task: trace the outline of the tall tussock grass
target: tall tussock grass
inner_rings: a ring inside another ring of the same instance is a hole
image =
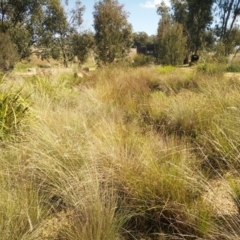
[[[239,205],[239,133],[238,129],[239,115],[239,85],[238,80],[198,73],[193,70],[185,72],[181,69],[175,69],[168,72],[162,72],[152,67],[131,68],[127,67],[118,68],[114,66],[100,69],[90,74],[81,83],[73,78],[71,74],[45,77],[36,76],[32,78],[27,78],[22,91],[30,94],[31,107],[28,111],[33,117],[19,142],[12,142],[0,147],[0,179],[2,196],[0,202],[0,219],[1,239],[22,239],[26,240],[43,239],[95,240],[158,239],[233,239],[238,237],[239,215],[231,209],[222,211],[219,203],[221,196],[213,186],[220,186],[224,181],[229,202],[238,209]],[[235,227],[227,234],[231,225]],[[4,136],[3,141],[8,141]]]
[[[22,92],[22,88],[15,89],[14,90],[12,86],[5,86],[4,82],[4,78],[3,76],[0,80],[0,141],[4,139],[12,139],[17,137],[21,131],[21,128],[23,124],[27,117],[27,113],[29,106],[28,102],[27,101],[28,96],[23,96]]]

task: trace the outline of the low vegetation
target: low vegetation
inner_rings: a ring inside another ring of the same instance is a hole
[[[216,74],[215,70],[222,66],[199,66],[189,69],[170,67],[119,67],[115,64],[86,74],[81,81],[76,79],[71,72],[42,76],[17,75],[16,71],[2,79],[0,91],[1,101],[0,116],[1,136],[0,143],[0,178],[1,186],[0,213],[0,239],[22,239],[26,240],[47,239],[91,240],[128,239],[236,239],[240,238],[239,225],[239,171],[240,166],[239,155],[240,136],[239,115],[240,104],[239,99],[240,82],[239,78]],[[226,201],[227,205],[221,205],[221,201]]]

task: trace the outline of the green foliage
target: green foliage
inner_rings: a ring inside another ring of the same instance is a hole
[[[133,66],[137,67],[140,66],[144,66],[154,64],[156,60],[155,57],[149,55],[137,54],[133,59]]]
[[[240,14],[239,7],[240,2],[237,0],[217,0],[215,10],[216,12],[220,17],[216,19],[217,23],[215,29],[216,36],[218,37],[220,41],[223,45],[223,55],[226,56],[230,54],[233,50],[236,45],[238,45],[239,39],[239,29],[234,26],[236,26],[235,24]]]
[[[90,51],[92,51],[94,46],[94,39],[92,34],[90,33],[85,33],[83,34],[75,34],[70,38],[72,38],[71,43],[72,51],[75,57],[76,56],[77,56],[80,63],[82,63],[86,62],[89,56]]]
[[[157,53],[157,61],[162,64],[173,65],[177,65],[182,64],[185,55],[185,51],[186,39],[183,34],[183,26],[175,21],[172,20],[170,14],[169,9],[165,4],[163,1],[158,7],[157,11],[160,16],[161,14],[161,18],[158,25],[157,46],[158,46]]]
[[[41,0],[36,2],[25,0],[23,1],[15,0],[12,1],[2,1],[2,7],[0,13],[2,17],[1,26],[2,31],[5,32],[8,30],[11,34],[12,39],[18,47],[18,52],[21,58],[28,57],[31,51],[30,47],[34,44],[38,44],[40,40],[43,44],[43,39],[50,38],[50,35],[57,33],[55,32],[51,32],[49,28],[54,29],[50,26],[45,24],[49,15],[51,6],[55,5],[57,8],[57,0],[52,1],[48,0],[49,1]],[[54,24],[57,22],[55,21],[50,24]]]
[[[82,22],[82,14],[85,8],[81,6],[81,1],[76,1],[76,6],[71,12],[70,16],[68,17],[61,0],[45,0],[35,1],[23,0],[25,1],[17,0],[11,1],[1,1],[0,15],[2,20],[0,24],[0,30],[3,32],[9,32],[12,41],[16,44],[20,58],[23,59],[29,57],[33,51],[40,57],[43,59],[47,59],[51,57],[55,58],[59,58],[61,52],[61,56],[66,64],[72,53],[69,53],[69,39],[68,37],[71,33],[76,32]]]
[[[157,70],[161,73],[165,73],[165,74],[173,71],[176,70],[176,67],[175,67],[171,65],[167,65],[165,66],[161,66],[157,67]]]
[[[148,34],[144,32],[137,32],[133,34],[133,45],[136,47],[143,47],[147,45],[148,44],[154,44],[155,41],[154,41],[155,36],[154,35],[150,36],[148,36]]]
[[[115,59],[119,59],[125,57],[129,53],[132,43],[132,26],[128,23],[127,18],[127,14],[124,10],[124,5],[119,4],[118,0],[102,0],[95,3],[93,16],[94,16],[95,41],[96,45],[96,52],[98,57],[99,63],[105,64],[112,63]]]
[[[189,0],[185,1],[177,0],[171,0],[172,6],[172,12],[173,12],[172,16],[173,20],[181,24],[183,27],[184,36],[187,38],[187,51],[191,51],[197,53],[198,50],[205,45],[205,40],[206,30],[209,26],[213,20],[212,11],[212,7],[214,2],[213,0],[209,1],[209,0],[202,1],[194,0],[195,1]]]
[[[32,68],[36,67],[33,63],[22,61],[19,62],[15,64],[17,65],[14,66],[14,70],[17,72],[27,71],[28,68]]]
[[[187,0],[188,8],[188,14],[187,21],[186,23],[189,35],[190,46],[190,50],[196,53],[197,53],[200,48],[202,47],[203,43],[202,39],[204,35],[206,29],[211,23],[213,19],[212,12],[212,7],[214,3],[214,0],[204,0],[200,1],[196,0],[195,1],[191,0]]]
[[[175,22],[171,23],[165,23],[161,21],[160,21],[159,25],[158,34],[158,56],[157,58],[159,63],[164,64],[174,65],[178,65],[182,64],[185,54],[185,49],[186,39],[183,35],[183,29],[181,25]]]
[[[231,64],[226,67],[226,71],[229,72],[240,72],[240,65],[235,63],[233,63]]]
[[[8,34],[0,33],[0,70],[5,71],[12,69],[19,58],[18,59],[17,49],[15,45],[11,40],[10,36]]]
[[[222,76],[225,70],[223,64],[220,64],[216,62],[202,62],[204,63],[199,63],[197,66],[197,72],[201,74],[212,76]]]
[[[27,27],[19,23],[14,27],[10,27],[9,29],[9,33],[11,37],[12,42],[14,42],[17,47],[17,52],[21,59],[25,59],[29,57],[30,56],[32,52],[31,47],[31,43],[29,42],[31,38],[30,32],[29,31]]]

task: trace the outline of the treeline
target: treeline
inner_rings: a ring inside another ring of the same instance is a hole
[[[84,7],[80,0],[76,0],[74,8],[67,11],[68,7],[68,1],[54,0],[0,0],[0,68],[6,70],[11,69],[16,61],[27,58],[34,53],[43,59],[53,58],[62,60],[65,66],[77,56],[80,62],[85,62],[90,52],[92,52],[100,65],[110,63],[117,59],[121,59],[128,55],[129,51],[132,46],[138,47],[153,43],[156,47],[155,58],[158,63],[176,65],[182,63],[183,59],[187,61],[188,56],[192,53],[197,54],[202,50],[210,51],[215,53],[219,56],[226,56],[233,52],[238,50],[237,46],[240,45],[240,32],[237,24],[237,20],[240,14],[240,0],[171,0],[171,8],[163,2],[157,6],[157,14],[159,14],[159,22],[156,35],[150,36],[143,32],[133,33],[132,26],[128,21],[128,13],[124,10],[124,6],[117,0],[104,0],[96,1],[93,10],[94,26],[94,33],[82,29]]]
[[[171,7],[169,7],[163,2],[157,7],[157,12],[160,16],[157,37],[158,52],[157,59],[163,63],[178,64],[182,61],[184,53],[186,62],[190,53],[195,54],[202,50],[215,53],[218,57],[227,56],[235,51],[238,51],[238,47],[240,44],[240,36],[239,25],[237,24],[237,20],[240,15],[240,0],[171,0]]]

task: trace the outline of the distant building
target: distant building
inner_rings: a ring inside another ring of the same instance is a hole
[[[156,48],[156,44],[147,44],[146,46],[138,47],[137,48],[137,53],[140,54],[149,55],[156,56],[156,51],[157,53]]]

